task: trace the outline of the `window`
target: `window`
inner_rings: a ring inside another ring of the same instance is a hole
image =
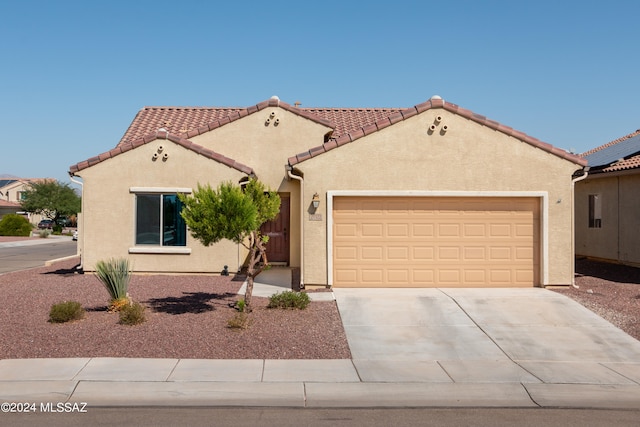
[[[589,197],[589,228],[601,228],[602,224],[602,210],[601,203],[602,205],[601,195],[597,194],[590,194]]]
[[[183,205],[176,194],[160,194],[156,193],[150,194],[138,193],[136,196],[136,216],[135,245],[142,245],[169,246],[186,246],[186,225],[180,214]]]

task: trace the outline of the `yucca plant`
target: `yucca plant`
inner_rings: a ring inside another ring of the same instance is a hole
[[[96,263],[96,275],[103,284],[110,296],[109,310],[113,311],[118,311],[124,306],[129,304],[128,289],[132,273],[129,260],[124,258],[114,259],[113,258],[106,261],[101,260]]]

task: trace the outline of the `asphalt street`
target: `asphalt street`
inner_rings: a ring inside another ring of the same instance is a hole
[[[40,239],[24,242],[20,245],[9,243],[4,243],[0,245],[0,274],[32,268],[44,266],[46,261],[62,258],[77,254],[77,242],[73,241],[69,238],[49,238],[47,239]]]
[[[639,412],[627,410],[535,409],[513,408],[419,408],[363,409],[237,408],[163,408],[89,408],[83,413],[76,412],[0,414],[0,424],[4,426],[60,426],[68,427],[92,425],[129,425],[144,426],[207,425],[240,427],[269,426],[287,427],[300,426],[324,426],[329,427],[352,426],[383,427],[390,426],[489,426],[493,427],[530,426],[594,427],[607,426],[617,427],[638,425]]]

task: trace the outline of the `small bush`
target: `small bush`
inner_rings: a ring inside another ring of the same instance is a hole
[[[67,301],[55,304],[51,308],[49,315],[50,322],[55,323],[63,323],[71,321],[80,319],[84,317],[85,311],[82,307],[80,303],[75,301]]]
[[[146,321],[145,307],[139,303],[133,302],[122,307],[119,312],[119,323],[125,325],[137,325],[142,323]]]
[[[289,291],[285,291],[271,296],[267,308],[301,309],[305,309],[308,305],[310,301],[308,294],[304,293]]]
[[[15,214],[6,214],[0,221],[0,236],[21,236],[26,237],[30,235],[32,230],[32,226],[27,219],[19,215]]]
[[[46,230],[42,230],[38,232],[38,236],[41,238],[48,238],[51,233],[50,231]]]
[[[246,304],[244,300],[245,299],[241,299],[236,302],[235,307],[239,312],[244,312],[245,310]]]
[[[232,329],[246,329],[250,326],[251,322],[249,315],[245,312],[237,312],[232,318],[227,321],[227,326]]]

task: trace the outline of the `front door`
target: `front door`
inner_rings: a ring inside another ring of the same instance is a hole
[[[267,245],[267,258],[270,263],[284,263],[289,264],[290,240],[290,201],[289,194],[279,194],[281,201],[280,211],[275,219],[264,224],[261,228],[261,233],[269,237]]]

